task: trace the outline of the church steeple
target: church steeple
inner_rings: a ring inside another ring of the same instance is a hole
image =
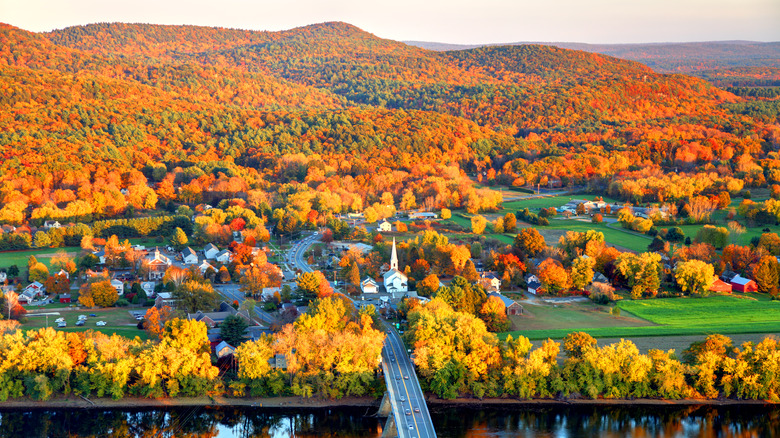
[[[390,262],[390,269],[394,269],[398,270],[398,260],[396,247],[395,236],[393,239],[393,243]]]

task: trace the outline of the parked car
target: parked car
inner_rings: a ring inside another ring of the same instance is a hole
[[[84,320],[81,320],[77,321],[75,325],[78,326],[83,326],[85,325],[85,321]]]
[[[106,324],[106,322],[104,321],[98,321],[97,323],[96,321],[96,326],[105,326]]]
[[[91,317],[96,317],[97,315],[93,313],[88,315]]]
[[[65,321],[65,319],[61,317],[59,319],[58,317],[55,321],[55,322],[60,323]]]
[[[67,326],[66,322],[62,321],[64,322],[59,322],[58,325],[59,328],[65,327]]]

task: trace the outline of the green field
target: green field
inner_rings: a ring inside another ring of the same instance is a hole
[[[22,275],[26,272],[28,259],[32,254],[40,262],[51,268],[51,261],[53,256],[60,250],[66,251],[70,256],[75,258],[80,252],[81,249],[76,247],[68,247],[64,248],[50,248],[29,250],[9,251],[0,252],[0,268],[5,268],[14,265],[18,266]]]
[[[575,331],[584,331],[595,337],[602,338],[623,338],[657,336],[705,335],[716,333],[725,334],[760,333],[780,333],[780,301],[771,301],[765,296],[758,294],[750,294],[746,297],[741,295],[700,298],[679,298],[673,299],[629,300],[619,302],[617,306],[621,309],[621,317],[607,316],[614,319],[612,325],[603,315],[599,320],[590,315],[576,315],[577,307],[540,310],[535,306],[524,306],[540,321],[529,321],[524,330],[510,332],[513,336],[520,335],[533,339],[560,339],[569,333]],[[634,321],[644,321],[643,324],[628,324],[621,322],[624,318]],[[504,337],[510,333],[505,333],[500,336]],[[583,307],[580,312],[585,313]]]

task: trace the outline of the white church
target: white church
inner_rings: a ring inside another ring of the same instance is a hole
[[[398,269],[398,261],[395,238],[393,238],[393,243],[390,264],[390,268],[384,275],[384,285],[387,293],[391,293],[404,292],[402,293],[408,292],[408,277]]]

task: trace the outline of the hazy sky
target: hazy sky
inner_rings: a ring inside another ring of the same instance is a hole
[[[96,22],[137,22],[159,24],[186,24],[260,30],[281,30],[324,21],[345,21],[383,38],[468,44],[525,41],[608,43],[734,40],[780,41],[780,0],[414,0],[131,0],[0,0],[0,21],[28,30],[37,32]]]

